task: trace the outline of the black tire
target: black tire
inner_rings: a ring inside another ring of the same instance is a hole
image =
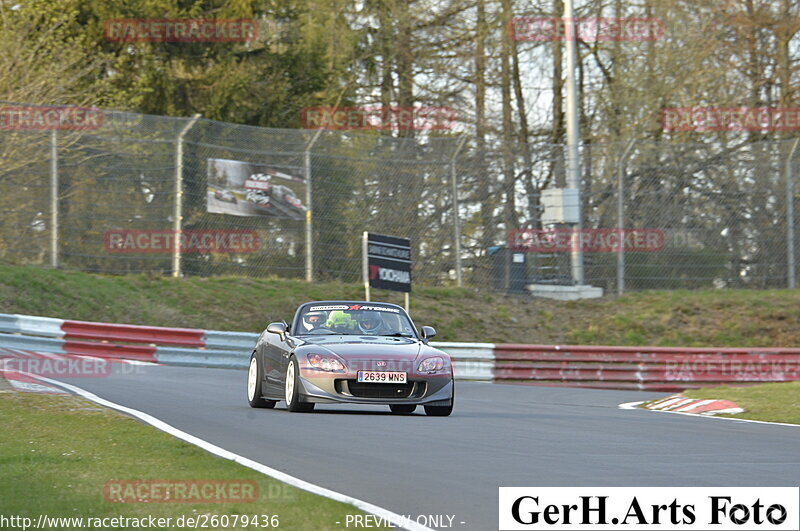
[[[261,366],[257,362],[255,351],[251,356],[248,370],[247,391],[247,396],[250,407],[255,408],[274,408],[277,402],[263,398],[261,385],[263,377]]]
[[[403,404],[398,404],[394,405],[389,406],[392,413],[402,414],[406,414],[413,413],[416,409],[417,406],[412,404],[411,405]]]
[[[428,416],[449,416],[452,412],[454,404],[455,386],[453,380],[452,385],[452,391],[450,405],[446,406],[424,406],[425,411]]]
[[[288,412],[310,412],[314,410],[315,403],[300,402],[298,378],[299,380],[299,367],[295,356],[291,356],[287,366],[287,372],[285,382],[285,390],[284,394]]]

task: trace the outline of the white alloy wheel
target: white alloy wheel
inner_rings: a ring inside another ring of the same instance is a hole
[[[247,391],[248,395],[248,399],[252,402],[255,398],[256,389],[258,376],[258,372],[257,361],[255,355],[251,359],[248,374]]]
[[[295,362],[293,358],[288,365],[286,376],[285,395],[285,399],[288,408],[292,404],[293,394],[294,396],[295,380]]]

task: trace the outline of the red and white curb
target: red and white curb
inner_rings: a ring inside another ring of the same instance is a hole
[[[680,395],[674,395],[664,399],[646,404],[644,407],[648,409],[655,410],[708,415],[725,414],[737,414],[745,411],[732,401],[717,399],[705,399],[707,400],[687,398]]]
[[[114,365],[158,365],[154,363],[135,360],[115,359],[109,359],[92,356],[78,355],[66,355],[47,352],[40,352],[22,349],[6,348],[0,347],[0,379],[5,379],[12,388],[19,391],[46,394],[68,394],[58,388],[42,383],[40,377],[44,375],[59,376],[69,378],[100,377],[109,375],[115,371]]]
[[[15,390],[22,392],[45,394],[54,394],[67,395],[68,393],[58,388],[48,385],[40,383],[36,378],[27,374],[9,370],[0,369],[0,378],[4,378],[11,386]]]
[[[748,419],[733,417],[716,416],[712,414],[704,413],[696,413],[666,409],[649,409],[640,407],[650,401],[636,401],[619,404],[617,408],[627,410],[635,410],[656,412],[679,415],[683,416],[698,417],[723,421],[728,421],[736,423],[758,424],[776,426],[784,426],[794,428],[800,428],[800,424],[796,424]],[[665,402],[670,399],[678,398],[679,394],[661,400],[660,402]],[[688,399],[681,397],[682,399],[696,401],[693,399]],[[678,410],[682,406],[676,406]],[[721,410],[716,412],[718,414],[722,412]],[[723,403],[728,401],[719,401]]]
[[[638,401],[619,404],[619,409],[644,409],[669,413],[676,413],[697,416],[712,416],[720,414],[737,414],[745,411],[737,405],[729,400],[714,399],[713,400],[688,398],[680,395],[673,395],[653,402],[647,401]]]

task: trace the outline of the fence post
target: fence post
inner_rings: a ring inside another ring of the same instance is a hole
[[[313,282],[313,268],[314,264],[313,255],[313,236],[312,213],[312,175],[310,157],[310,152],[323,130],[324,129],[318,129],[306,147],[304,153],[304,160],[306,187],[305,198],[307,208],[305,222],[305,243],[306,251],[305,278],[307,282]]]
[[[50,224],[50,259],[51,267],[55,269],[59,267],[59,258],[58,254],[59,240],[59,208],[58,201],[59,189],[58,156],[57,143],[58,139],[57,132],[55,128],[51,130],[51,147],[50,184],[50,215],[51,219]]]
[[[793,161],[794,155],[800,143],[800,139],[796,139],[793,144],[786,163],[786,205],[787,239],[787,270],[788,289],[795,289],[797,285],[796,280],[795,231],[794,200],[794,182]]]
[[[175,158],[176,162],[173,213],[173,242],[172,265],[172,277],[181,277],[181,247],[182,213],[182,196],[183,166],[183,141],[185,136],[198,120],[201,116],[199,113],[194,115],[179,133],[176,139],[176,145]]]
[[[364,231],[362,237],[362,279],[365,290],[365,301],[369,302],[370,300],[369,264],[368,251],[368,231]]]
[[[463,287],[463,275],[461,255],[461,230],[459,212],[458,185],[457,181],[456,160],[467,139],[466,135],[462,134],[458,144],[451,160],[451,182],[454,218],[454,243],[455,263],[457,284],[458,288]]]
[[[571,268],[574,284],[580,286],[584,284],[585,277],[584,264],[584,257],[580,241],[583,224],[580,153],[579,148],[580,141],[578,108],[579,104],[576,86],[575,73],[577,61],[577,37],[574,15],[573,0],[564,0],[564,19],[566,26],[565,52],[567,65],[566,74],[566,110],[565,115],[567,138],[567,186],[578,191],[578,220],[574,227],[572,235]]]
[[[622,154],[618,166],[618,194],[617,201],[618,233],[619,241],[617,253],[617,295],[623,295],[625,287],[625,260],[624,237],[625,224],[624,215],[624,193],[625,161],[636,140],[630,140]]]

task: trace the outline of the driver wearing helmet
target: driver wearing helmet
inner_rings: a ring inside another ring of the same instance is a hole
[[[364,311],[357,317],[358,328],[362,333],[370,335],[377,335],[386,328],[379,313],[375,311]]]
[[[327,320],[327,314],[322,311],[313,311],[306,313],[303,317],[303,327],[308,331],[312,331],[324,327]]]

